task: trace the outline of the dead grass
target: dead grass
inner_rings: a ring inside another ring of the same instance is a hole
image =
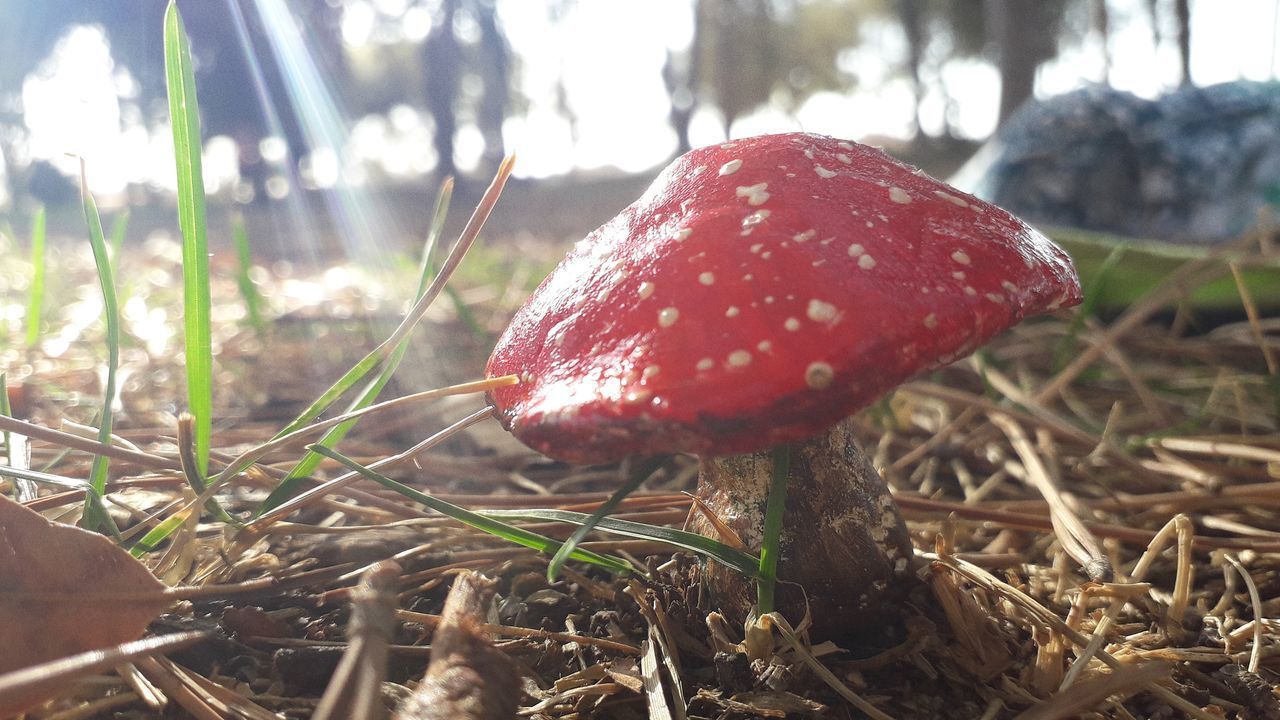
[[[374,485],[354,484],[247,538],[214,523],[194,525],[147,562],[165,583],[186,586],[185,599],[151,629],[209,629],[214,639],[129,672],[80,679],[32,718],[161,716],[160,697],[199,717],[310,717],[348,645],[349,604],[364,569],[390,558],[402,568],[388,592],[398,607],[386,641],[388,703],[404,695],[426,666],[428,644],[453,575],[465,568],[496,578],[497,603],[483,628],[522,672],[522,713],[531,717],[783,717],[834,716],[1032,718],[1279,717],[1280,616],[1280,319],[1267,309],[1209,329],[1177,301],[1198,282],[1259,261],[1269,245],[1252,237],[1224,256],[1189,265],[1117,319],[1074,324],[1070,314],[1025,323],[969,359],[908,384],[859,418],[862,440],[894,488],[916,543],[922,586],[903,608],[899,642],[887,648],[792,644],[775,631],[773,660],[753,665],[734,651],[744,631],[719,622],[690,579],[695,562],[651,542],[597,539],[586,546],[636,557],[649,576],[618,580],[573,565],[555,584],[545,580],[545,559],[429,514]],[[230,277],[214,285],[221,380],[217,463],[266,438],[376,341],[404,295],[348,267],[317,277],[265,277],[261,288],[277,318],[264,339],[241,327]],[[177,283],[171,247],[132,251],[133,342],[125,359],[110,487],[117,523],[136,534],[175,510],[190,495],[179,469],[172,402],[181,396],[175,344],[143,331]],[[90,423],[99,387],[96,328],[68,301],[41,350],[22,351],[16,322],[0,327],[18,423],[4,425],[29,437],[32,468],[85,478],[95,441],[74,423]],[[524,449],[491,424],[482,424],[444,446],[400,464],[389,474],[466,507],[555,507],[589,511],[622,481],[621,468],[566,468]],[[394,394],[475,378],[482,366],[485,344],[442,303],[431,315],[412,368]],[[388,457],[480,406],[473,398],[370,416],[341,448],[364,463]],[[696,465],[678,457],[620,508],[623,518],[680,526]],[[301,444],[275,451],[227,490],[224,506],[233,512],[250,509],[299,455]],[[498,287],[470,291],[481,322],[495,332],[520,294]],[[81,495],[47,489],[26,504],[63,521],[75,520]],[[0,273],[3,306],[19,301],[20,265]],[[56,271],[69,282],[92,268],[72,253]],[[529,524],[541,533],[564,538],[572,528]],[[1112,573],[1081,570],[1101,556]],[[378,675],[342,673],[347,684]]]

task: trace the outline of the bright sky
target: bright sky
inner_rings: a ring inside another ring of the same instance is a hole
[[[499,0],[499,15],[512,47],[521,60],[520,88],[529,101],[527,113],[509,119],[503,129],[509,147],[519,153],[518,176],[535,177],[612,166],[631,173],[646,170],[664,161],[675,149],[675,135],[667,123],[668,99],[660,75],[666,51],[686,49],[692,37],[692,0],[640,3],[583,0],[569,5],[559,23],[550,22],[544,4],[522,0]],[[122,115],[116,94],[134,91],[128,75],[113,68],[105,38],[95,29],[81,27],[66,37],[40,73],[28,78],[22,90],[26,123],[31,130],[29,155],[73,168],[67,152],[83,154],[89,161],[91,187],[98,193],[115,193],[133,181],[171,186],[172,152],[167,130],[149,132]],[[846,137],[903,136],[908,132],[911,109],[908,86],[885,70],[900,62],[905,47],[899,30],[889,22],[864,27],[865,45],[849,51],[841,61],[863,78],[884,80],[851,94],[821,93],[811,98],[792,116],[767,107],[738,120],[731,130],[735,136],[802,128]],[[1277,0],[1232,0],[1228,13],[1223,3],[1193,2],[1193,78],[1200,85],[1242,78],[1259,80],[1276,78]],[[1112,85],[1149,97],[1171,87],[1176,75],[1176,53],[1171,41],[1155,46],[1142,0],[1112,0]],[[348,122],[353,129],[345,157],[349,164],[376,162],[393,175],[427,169],[433,158],[420,147],[429,137],[429,120],[405,106],[382,118]],[[949,62],[942,70],[955,99],[950,123],[963,134],[983,138],[994,128],[998,77],[989,63],[970,60]],[[1047,96],[1103,79],[1099,38],[1093,37],[1041,69],[1037,92]],[[356,0],[348,9],[343,29],[347,41],[369,41],[377,12],[403,10],[404,0]],[[212,141],[206,151],[207,182],[212,191],[235,176],[234,146],[227,140]],[[714,109],[695,113],[692,131],[695,145],[723,140]],[[459,161],[464,172],[478,159],[483,144],[474,128],[463,128],[458,137]],[[555,86],[561,73],[576,120],[576,143],[567,120],[557,112]],[[318,184],[325,185],[339,178],[337,154],[324,151],[316,161]],[[925,129],[938,130],[946,102],[936,94],[924,99]],[[430,27],[424,10],[406,14],[403,34],[421,38]],[[361,178],[362,168],[348,168],[347,177]]]

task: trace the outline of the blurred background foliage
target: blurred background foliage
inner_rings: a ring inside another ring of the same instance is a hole
[[[345,215],[337,224],[358,225],[361,213],[398,211],[361,209],[360,194],[399,187],[430,188],[446,174],[481,183],[505,153],[518,152],[517,178],[648,178],[671,157],[692,147],[757,132],[804,129],[883,144],[937,174],[948,174],[1028,98],[1096,82],[1151,95],[1192,81],[1195,27],[1233,11],[1173,0],[672,0],[648,3],[556,0],[180,0],[195,52],[204,127],[207,188],[230,205],[253,205],[298,196],[339,195],[318,203]],[[75,200],[73,151],[88,158],[90,184],[106,208],[171,203],[172,157],[167,147],[160,29],[165,0],[11,0],[0,3],[0,208],[24,218],[36,203],[55,206]],[[1275,2],[1240,2],[1235,23],[1263,27],[1274,41]],[[1276,62],[1212,66],[1205,51],[1205,78],[1269,77]]]

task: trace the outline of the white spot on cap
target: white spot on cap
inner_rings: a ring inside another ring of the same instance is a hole
[[[682,242],[686,240],[691,234],[692,230],[688,228],[682,228],[675,233],[674,238],[677,242]]]
[[[976,296],[977,292],[972,286],[966,286],[964,289],[965,294],[969,296]]]
[[[815,173],[820,177],[824,179],[828,179],[837,176],[836,172],[828,169],[820,165],[815,165],[814,168]]]
[[[677,308],[673,307],[667,307],[659,311],[658,318],[658,322],[659,326],[664,328],[672,326],[678,320],[679,312]]]
[[[838,147],[844,150],[850,150],[850,151],[854,149],[854,145],[848,142],[844,141],[837,142]]]
[[[729,306],[725,313],[726,317],[732,318],[738,316],[740,313],[740,309],[736,306]]]
[[[1015,293],[1018,289],[1016,285],[1010,281],[1005,280],[1000,284],[1005,290],[1011,293]]]
[[[957,280],[965,280],[966,276],[965,272],[961,271],[956,271],[952,273],[952,277]]]
[[[757,243],[749,246],[749,251],[753,253],[759,253],[764,247],[762,243]]]
[[[725,176],[733,174],[741,168],[742,164],[742,159],[734,159],[721,166],[718,172],[718,176]]]
[[[701,284],[709,286],[715,283],[715,279],[714,275],[711,271],[701,272],[698,279]]]
[[[788,317],[784,322],[784,328],[789,331],[795,332],[801,328],[801,323],[796,317]]]
[[[865,252],[865,248],[860,244],[854,243],[849,246],[848,250],[848,254],[852,257],[856,257],[860,256]]]
[[[757,343],[757,349],[762,352],[770,352],[772,349],[772,344],[769,340],[765,340]]]
[[[646,381],[660,373],[661,369],[659,365],[649,365],[644,368],[641,375],[641,380]]]
[[[892,202],[902,204],[906,204],[910,203],[912,199],[909,193],[900,187],[894,186],[889,188],[889,197]]]
[[[1005,298],[1001,295],[996,293],[987,293],[986,298],[991,301],[996,303],[1001,304],[1005,302]]]
[[[639,389],[626,392],[623,397],[624,404],[637,404],[645,402],[652,397],[651,391],[644,389]]]
[[[712,369],[715,365],[713,358],[706,357],[699,360],[695,368],[700,371],[706,371]]]
[[[742,368],[748,366],[752,360],[751,352],[743,349],[739,349],[730,353],[727,358],[727,363],[730,367],[737,368]]]
[[[963,250],[956,250],[951,254],[951,258],[956,262],[963,265],[968,265],[972,262],[970,256]]]
[[[964,199],[941,190],[935,190],[934,193],[937,197],[953,204],[957,206],[966,208],[971,205]]]
[[[770,216],[770,211],[762,209],[754,212],[746,216],[742,221],[743,235],[748,235],[757,226]]]
[[[812,320],[816,322],[830,323],[837,319],[838,313],[836,307],[829,303],[816,299],[811,299],[808,304],[806,312],[807,316]]]
[[[819,390],[825,389],[831,385],[834,380],[834,371],[831,365],[825,362],[812,362],[807,366],[804,376],[806,385],[812,389]]]
[[[650,281],[645,281],[640,284],[637,291],[641,300],[646,299],[654,294],[655,287],[654,283]]]
[[[838,153],[836,156],[837,160],[844,164],[851,164],[852,160],[847,154],[843,153]]]
[[[752,206],[758,206],[763,204],[769,199],[770,195],[767,191],[767,183],[762,182],[751,186],[740,186],[736,188],[736,197],[746,198],[748,204]]]
[[[816,230],[812,229],[799,233],[798,233],[793,236],[793,240],[798,243],[806,242],[816,236]]]
[[[938,320],[935,314],[931,313],[924,318],[923,323],[926,328],[930,329],[934,329],[938,327]]]
[[[858,263],[859,267],[865,270],[872,270],[877,264],[874,258],[869,255],[863,255],[859,258]]]

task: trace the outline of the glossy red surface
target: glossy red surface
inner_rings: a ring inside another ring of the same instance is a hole
[[[932,179],[872,148],[824,136],[795,133],[750,138],[692,151],[669,165],[639,200],[577,244],[517,313],[491,355],[487,375],[520,374],[523,383],[494,391],[491,398],[514,435],[552,458],[594,463],[666,450],[719,455],[754,451],[817,434],[915,374],[962,357],[1025,316],[1079,303],[1080,284],[1068,255],[1041,234],[1002,210]]]

